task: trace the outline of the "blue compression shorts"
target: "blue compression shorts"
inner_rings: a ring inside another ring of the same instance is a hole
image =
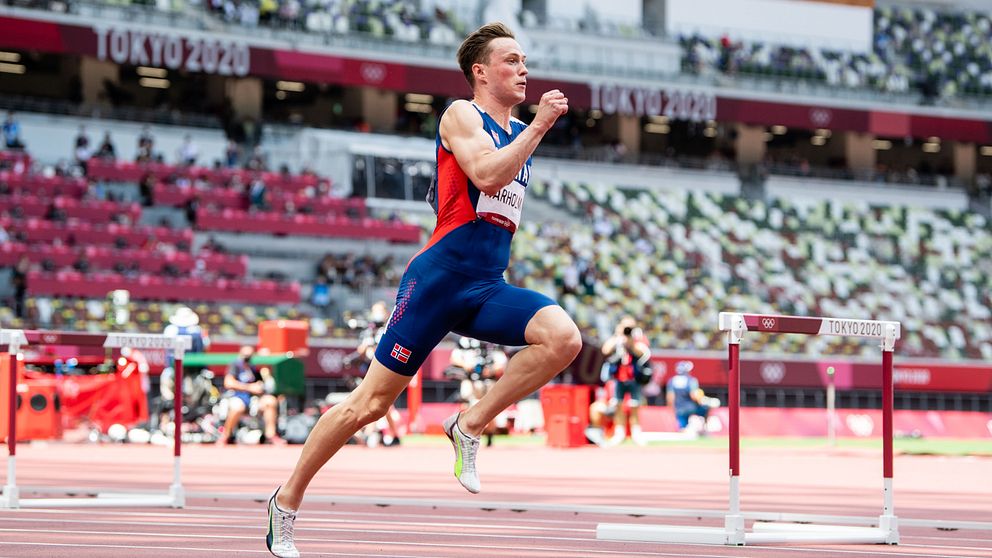
[[[501,275],[485,278],[475,277],[437,265],[427,253],[422,253],[411,261],[400,283],[395,307],[382,337],[376,349],[376,359],[389,369],[402,375],[413,376],[437,344],[450,332],[505,346],[520,346],[528,344],[525,339],[526,326],[539,309],[557,304],[546,295],[507,284]]]

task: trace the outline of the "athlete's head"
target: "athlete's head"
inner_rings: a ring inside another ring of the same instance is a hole
[[[458,63],[473,90],[482,85],[493,89],[493,93],[498,97],[508,96],[517,103],[522,102],[525,96],[527,71],[525,65],[526,58],[510,29],[503,24],[498,22],[484,25],[467,37],[460,46],[457,56]]]

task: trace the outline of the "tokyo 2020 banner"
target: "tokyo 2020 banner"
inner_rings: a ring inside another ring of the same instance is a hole
[[[191,72],[236,77],[256,77],[353,86],[369,86],[399,92],[413,92],[455,97],[463,97],[470,92],[460,71],[453,65],[417,65],[341,56],[317,47],[273,46],[272,41],[264,44],[249,35],[205,33],[187,29],[161,28],[121,22],[94,25],[68,24],[39,13],[36,18],[0,16],[0,48],[80,55],[124,65],[146,65]],[[628,116],[667,116],[678,120],[736,122],[754,125],[782,125],[807,129],[821,128],[874,134],[889,137],[940,137],[946,140],[992,143],[992,112],[986,118],[964,118],[873,109],[761,100],[734,95],[732,90],[718,96],[712,89],[664,86],[652,87],[635,86],[618,79],[541,79],[532,75],[529,79],[529,102],[538,102],[541,92],[556,88],[566,92],[572,107]]]

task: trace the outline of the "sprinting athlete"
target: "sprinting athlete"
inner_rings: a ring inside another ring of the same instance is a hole
[[[504,409],[547,383],[573,360],[582,346],[578,328],[561,307],[544,295],[509,285],[502,279],[509,260],[511,239],[519,222],[531,168],[531,156],[546,132],[568,109],[567,97],[557,89],[542,94],[536,115],[529,127],[511,116],[512,108],[525,100],[527,80],[526,57],[509,29],[499,22],[483,26],[467,37],[458,50],[457,60],[473,91],[473,99],[455,101],[441,114],[436,142],[437,174],[432,204],[437,212],[437,226],[427,245],[411,260],[399,286],[396,304],[363,382],[347,399],[324,414],[308,437],[292,476],[269,498],[267,547],[274,555],[285,558],[300,556],[294,544],[294,522],[306,489],[315,474],[359,428],[383,416],[436,345],[449,331],[502,345],[528,346],[511,357],[503,376],[476,405],[445,420],[443,426],[455,449],[455,477],[472,494],[481,490],[475,462],[481,431]]]

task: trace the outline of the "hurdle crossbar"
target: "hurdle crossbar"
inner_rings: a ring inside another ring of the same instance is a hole
[[[718,321],[719,329],[728,333],[728,400],[729,422],[729,511],[724,515],[724,527],[697,527],[602,523],[597,526],[597,539],[660,542],[735,545],[779,543],[899,544],[898,522],[893,505],[893,388],[892,359],[895,343],[901,336],[900,322],[816,317],[807,317],[720,312]],[[740,505],[740,342],[747,331],[766,333],[786,333],[812,335],[828,335],[879,339],[882,352],[883,430],[883,508],[876,527],[862,527],[755,522],[751,532],[746,532]]]
[[[104,506],[161,507],[183,508],[185,504],[185,495],[181,480],[181,424],[182,411],[183,357],[192,344],[190,336],[169,336],[158,334],[66,332],[61,331],[0,329],[0,354],[6,352],[9,356],[8,382],[9,386],[7,449],[7,477],[0,500],[0,509],[55,507],[99,507]],[[21,348],[30,345],[61,345],[111,348],[158,349],[171,350],[175,359],[175,383],[177,390],[174,400],[175,425],[173,451],[173,479],[167,493],[145,495],[109,493],[100,494],[96,497],[23,499],[19,497],[19,490],[16,481],[16,427],[17,359]]]

